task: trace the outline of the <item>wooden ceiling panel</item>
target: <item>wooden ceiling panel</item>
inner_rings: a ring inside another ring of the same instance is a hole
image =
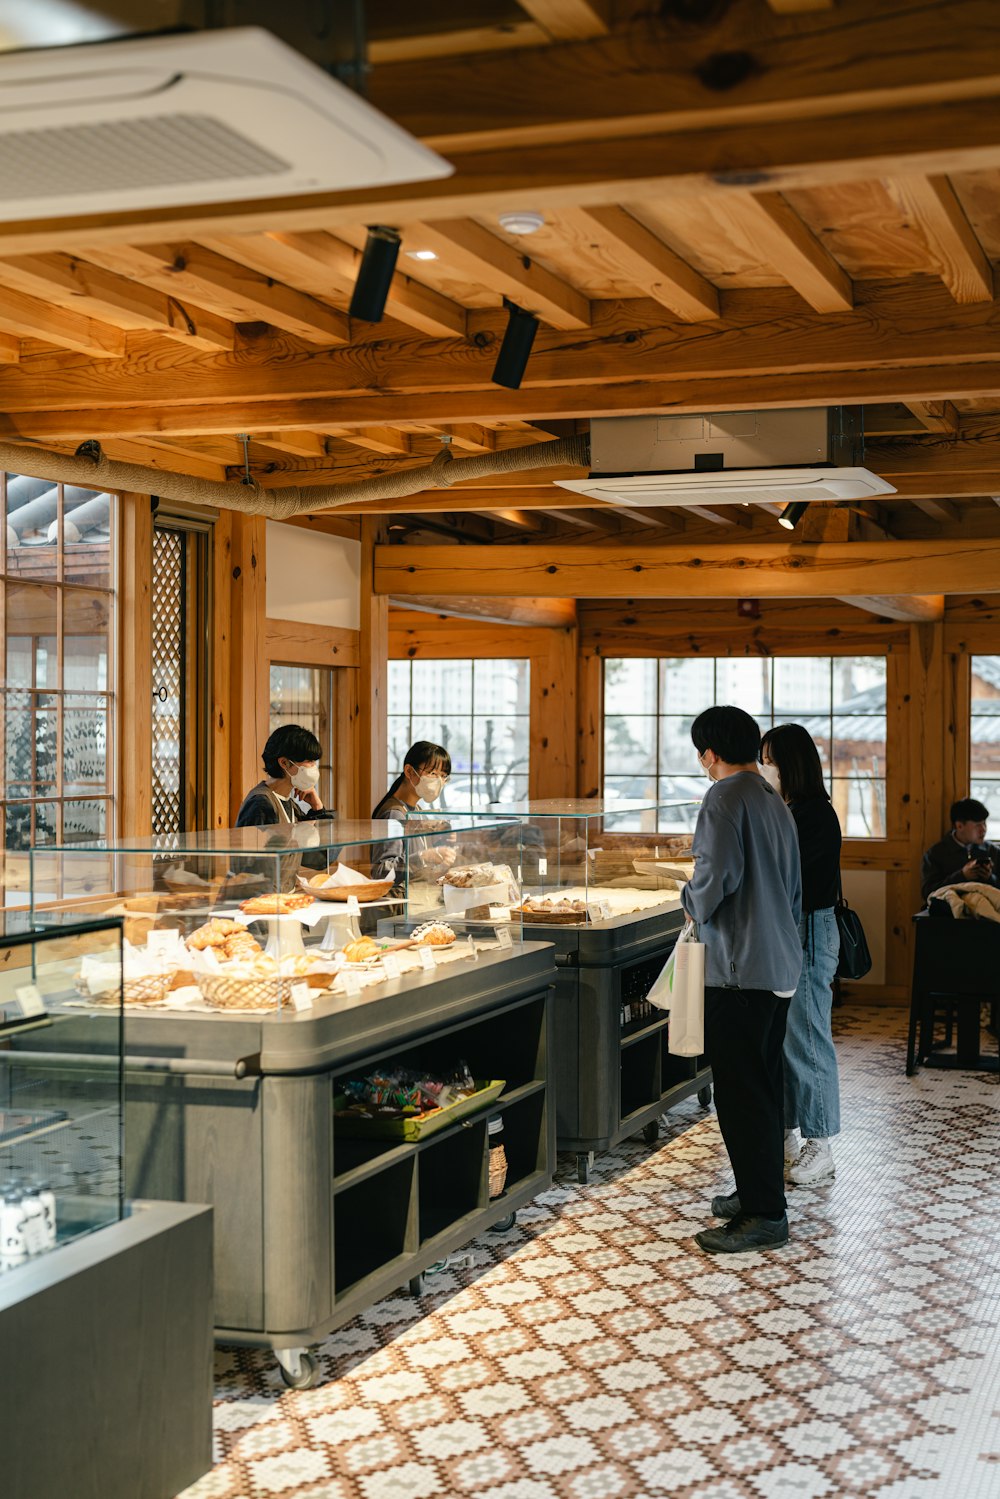
[[[952,176],[950,180],[960,203],[978,240],[987,256],[995,262],[1000,260],[1000,170],[972,173],[959,173]]]
[[[937,269],[926,242],[892,196],[884,181],[871,181],[792,191],[785,197],[804,223],[852,278],[868,279],[882,277],[889,279],[935,273]]]
[[[732,216],[723,200],[693,198],[685,200],[637,200],[629,203],[629,212],[686,262],[720,289],[772,287],[782,285],[782,279],[762,254],[754,239]]]

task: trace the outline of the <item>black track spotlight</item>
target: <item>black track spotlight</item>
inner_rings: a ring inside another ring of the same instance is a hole
[[[519,389],[525,372],[539,324],[538,318],[505,297],[504,302],[508,315],[507,325],[491,378],[493,383],[512,389]]]
[[[382,320],[401,244],[401,236],[397,230],[387,226],[373,225],[368,228],[367,240],[362,256],[349,309],[350,316],[367,322],[376,323]]]
[[[787,502],[778,519],[778,524],[790,531],[794,530],[808,507],[808,502],[803,501]]]

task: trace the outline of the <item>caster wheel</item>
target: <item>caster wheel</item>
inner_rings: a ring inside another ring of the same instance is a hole
[[[645,1143],[650,1144],[656,1143],[659,1138],[659,1121],[655,1120],[642,1127],[642,1138]]]
[[[697,1102],[704,1108],[708,1108],[712,1101],[712,1087],[709,1085],[699,1090],[697,1094]]]
[[[305,1352],[300,1355],[299,1364],[299,1372],[293,1376],[283,1365],[279,1365],[282,1379],[285,1385],[292,1389],[307,1389],[311,1387],[317,1382],[319,1370],[317,1361],[314,1355]]]
[[[512,1212],[492,1225],[489,1231],[493,1233],[505,1233],[512,1229],[516,1223],[516,1212]]]

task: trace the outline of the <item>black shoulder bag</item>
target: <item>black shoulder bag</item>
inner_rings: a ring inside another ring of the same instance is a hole
[[[838,897],[835,909],[835,915],[840,941],[840,954],[836,977],[855,981],[862,978],[872,969],[872,960],[860,916],[848,904],[843,894],[840,876],[838,871]]]

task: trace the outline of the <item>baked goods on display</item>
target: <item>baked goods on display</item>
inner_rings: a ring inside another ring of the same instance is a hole
[[[272,916],[291,915],[312,905],[314,896],[303,891],[294,893],[261,895],[244,900],[240,904],[240,908],[246,915]]]
[[[451,869],[443,878],[442,883],[459,889],[482,888],[496,883],[496,872],[492,864],[483,864],[469,867]]]
[[[377,881],[360,878],[353,880],[346,880],[336,875],[321,872],[307,880],[300,876],[299,882],[313,898],[325,901],[345,902],[354,897],[362,904],[380,900],[389,894],[393,884],[393,878]]]
[[[368,937],[362,937],[346,943],[343,951],[345,960],[350,963],[363,963],[379,956],[383,950],[378,943]]]
[[[242,935],[251,936],[241,924],[227,918],[213,917],[189,935],[187,939],[187,946],[196,952],[208,948],[223,948],[227,940]]]
[[[535,923],[568,924],[576,924],[586,920],[587,908],[586,903],[580,900],[552,896],[550,897],[528,897],[523,900],[516,913],[521,915],[525,921]]]
[[[443,947],[452,945],[456,939],[456,934],[452,927],[442,922],[428,922],[418,927],[411,932],[411,939],[416,945],[434,947]]]

